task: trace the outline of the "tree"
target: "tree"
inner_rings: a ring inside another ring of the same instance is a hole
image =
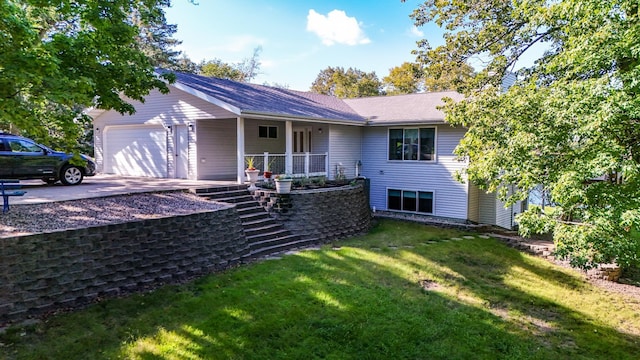
[[[163,69],[172,69],[178,66],[180,59],[177,57],[181,55],[180,51],[173,49],[182,42],[172,37],[177,32],[177,25],[173,24],[167,24],[164,12],[161,11],[157,13],[155,21],[151,22],[144,21],[138,9],[133,9],[130,16],[132,20],[132,24],[138,27],[139,31],[137,38],[138,45],[143,52],[151,61],[154,66]]]
[[[256,76],[260,74],[259,70],[261,65],[259,58],[263,47],[259,46],[254,49],[251,57],[243,59],[236,67],[243,75],[242,81],[249,82],[255,78]]]
[[[427,41],[423,40],[418,43],[419,49],[413,52],[417,57],[417,62],[425,64],[423,71],[423,87],[425,91],[432,92],[452,90],[456,90],[463,91],[465,83],[471,79],[474,73],[473,67],[465,62],[458,61],[448,58],[450,55],[449,49],[445,47],[441,47],[434,50],[431,49]],[[429,59],[437,59],[433,62]]]
[[[226,63],[219,59],[215,59],[201,62],[198,66],[200,74],[204,76],[222,78],[242,82],[249,82],[259,75],[260,62],[259,57],[262,48],[259,46],[254,49],[251,57],[243,59],[240,63],[232,64]]]
[[[145,37],[149,33],[142,29],[143,25],[152,32],[163,27],[165,21],[163,8],[170,5],[170,0],[152,0],[140,1],[114,0],[106,2],[98,2],[82,0],[74,1],[19,0],[0,2],[0,11],[3,15],[0,28],[3,39],[0,43],[0,117],[3,127],[13,126],[23,130],[27,129],[31,135],[46,143],[49,136],[58,136],[66,140],[64,148],[73,149],[91,120],[83,112],[84,108],[93,107],[116,110],[121,113],[134,113],[134,107],[120,96],[143,102],[143,97],[152,89],[159,89],[163,92],[169,91],[165,82],[173,79],[172,75],[166,74],[159,77],[154,73],[154,61],[145,53],[164,41]],[[168,36],[170,29],[163,34]]]
[[[390,69],[389,71],[389,75],[383,78],[383,82],[387,95],[393,95],[417,93],[422,90],[423,74],[421,64],[406,62],[401,65]]]
[[[238,81],[243,81],[245,76],[240,70],[236,69],[233,65],[226,63],[219,59],[213,59],[215,60],[203,61],[199,66],[199,74],[204,76],[228,79]]]
[[[343,67],[328,68],[320,72],[311,87],[311,91],[316,93],[335,96],[341,98],[351,98],[381,95],[381,90],[382,84],[374,72],[367,73],[357,69],[350,68],[345,71]]]
[[[554,206],[544,208],[532,206],[517,218],[522,235],[551,231],[560,255],[569,257],[574,266],[588,268],[603,262],[615,261],[624,267],[640,264],[640,81],[640,63],[637,40],[640,35],[639,6],[637,0],[566,0],[500,1],[488,0],[456,1],[427,0],[412,14],[417,26],[433,21],[445,29],[445,44],[423,54],[427,68],[456,66],[474,58],[485,61],[486,66],[462,85],[466,99],[457,103],[448,100],[445,107],[446,120],[452,124],[468,127],[468,131],[455,152],[470,159],[466,174],[469,180],[491,191],[496,191],[510,203],[526,198],[529,191],[539,185],[551,195]],[[548,48],[531,67],[519,70],[516,84],[504,92],[499,90],[502,76],[512,69],[526,52],[541,41]]]

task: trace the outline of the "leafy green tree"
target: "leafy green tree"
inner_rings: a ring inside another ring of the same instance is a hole
[[[382,83],[374,72],[367,73],[357,69],[350,68],[345,71],[342,67],[330,67],[321,71],[311,86],[311,91],[316,93],[335,96],[341,98],[352,98],[382,95],[381,91]]]
[[[182,72],[195,74],[200,71],[200,66],[191,60],[186,54],[182,54],[174,63],[167,68],[170,70]]]
[[[640,37],[639,4],[637,0],[558,0],[504,1],[482,0],[457,1],[427,0],[413,14],[416,25],[434,22],[445,29],[445,44],[423,54],[427,67],[439,66],[444,69],[480,58],[487,66],[460,86],[468,98],[457,103],[448,101],[445,107],[447,122],[467,127],[468,131],[456,151],[459,156],[469,156],[468,179],[491,191],[496,191],[510,203],[526,198],[529,191],[539,184],[550,194],[555,205],[543,209],[534,205],[517,218],[523,235],[549,231],[553,234],[559,254],[570,258],[573,265],[588,268],[603,262],[615,261],[626,267],[640,264],[640,81],[640,65],[638,41]],[[540,42],[547,48],[533,66],[519,70],[517,83],[505,92],[499,91],[502,77],[516,65],[519,59]],[[506,191],[515,184],[515,192]]]
[[[199,74],[204,76],[228,79],[238,81],[244,81],[244,75],[241,70],[239,70],[232,65],[224,62],[219,59],[213,59],[215,60],[203,61],[199,66]]]
[[[432,92],[452,90],[458,90],[463,91],[465,85],[472,77],[474,72],[473,68],[468,63],[459,61],[452,61],[448,57],[450,53],[446,47],[442,47],[435,49],[431,49],[427,41],[423,40],[418,43],[419,49],[413,52],[417,57],[418,62],[425,64],[423,71],[423,87],[425,91]],[[434,61],[429,60],[433,58],[438,60]]]
[[[65,139],[64,148],[73,149],[90,123],[90,119],[83,113],[83,109],[90,107],[115,110],[121,113],[133,113],[136,109],[120,96],[139,101],[152,89],[156,88],[163,92],[169,91],[165,82],[173,79],[169,73],[158,77],[154,72],[153,50],[163,39],[147,37],[151,33],[164,27],[164,8],[170,5],[170,0],[152,0],[138,1],[116,0],[99,2],[84,0],[73,1],[15,0],[0,2],[0,11],[3,15],[0,25],[0,118],[5,128],[11,127],[25,130],[42,141],[53,135]],[[172,29],[164,29],[164,35],[168,36]]]
[[[406,62],[389,70],[389,75],[383,78],[383,82],[387,95],[393,95],[417,93],[422,89],[423,73],[421,65],[416,63]]]
[[[200,74],[204,76],[221,78],[233,80],[241,82],[249,82],[259,75],[260,63],[259,56],[262,50],[262,47],[257,47],[253,50],[252,57],[243,59],[241,62],[234,64],[230,64],[218,59],[204,61],[198,66]]]

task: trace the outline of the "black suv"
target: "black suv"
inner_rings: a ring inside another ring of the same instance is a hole
[[[95,162],[88,156],[80,155],[85,165],[74,165],[70,161],[74,155],[55,151],[30,139],[8,133],[0,132],[0,178],[13,179],[41,179],[47,183],[52,184],[58,181],[65,185],[75,185],[80,184],[85,176],[95,176]]]

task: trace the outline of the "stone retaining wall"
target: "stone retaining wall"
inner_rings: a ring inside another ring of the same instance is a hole
[[[254,195],[273,217],[284,224],[285,228],[294,233],[317,239],[321,243],[344,238],[368,231],[371,225],[371,215],[368,197],[363,183],[339,187],[308,190],[295,190],[288,194],[279,194],[269,190],[257,190]]]
[[[78,307],[93,301],[168,283],[174,283],[196,276],[225,268],[241,259],[248,251],[247,242],[235,207],[229,205],[219,210],[194,214],[143,220],[139,221],[15,237],[0,238],[0,326],[5,322],[19,321],[63,308]]]

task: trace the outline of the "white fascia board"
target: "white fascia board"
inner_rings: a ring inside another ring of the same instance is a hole
[[[170,86],[187,93],[197,97],[210,103],[233,113],[239,116],[241,115],[241,110],[234,106],[206,94],[202,92],[180,83],[177,82],[169,85]]]
[[[434,119],[432,120],[416,120],[412,121],[402,120],[382,121],[378,122],[370,121],[366,124],[369,126],[374,127],[397,126],[405,126],[428,125],[436,125],[447,124],[443,119]]]
[[[107,110],[95,108],[96,107],[91,107],[89,108],[85,108],[83,111],[83,113],[94,119],[97,117],[98,117],[107,111]]]
[[[342,125],[363,126],[367,125],[365,121],[347,120],[331,119],[327,119],[312,117],[287,115],[270,113],[259,112],[249,111],[242,111],[241,115],[246,118],[262,119],[267,120],[280,120],[285,121],[287,120],[304,122],[325,123],[337,124]]]

